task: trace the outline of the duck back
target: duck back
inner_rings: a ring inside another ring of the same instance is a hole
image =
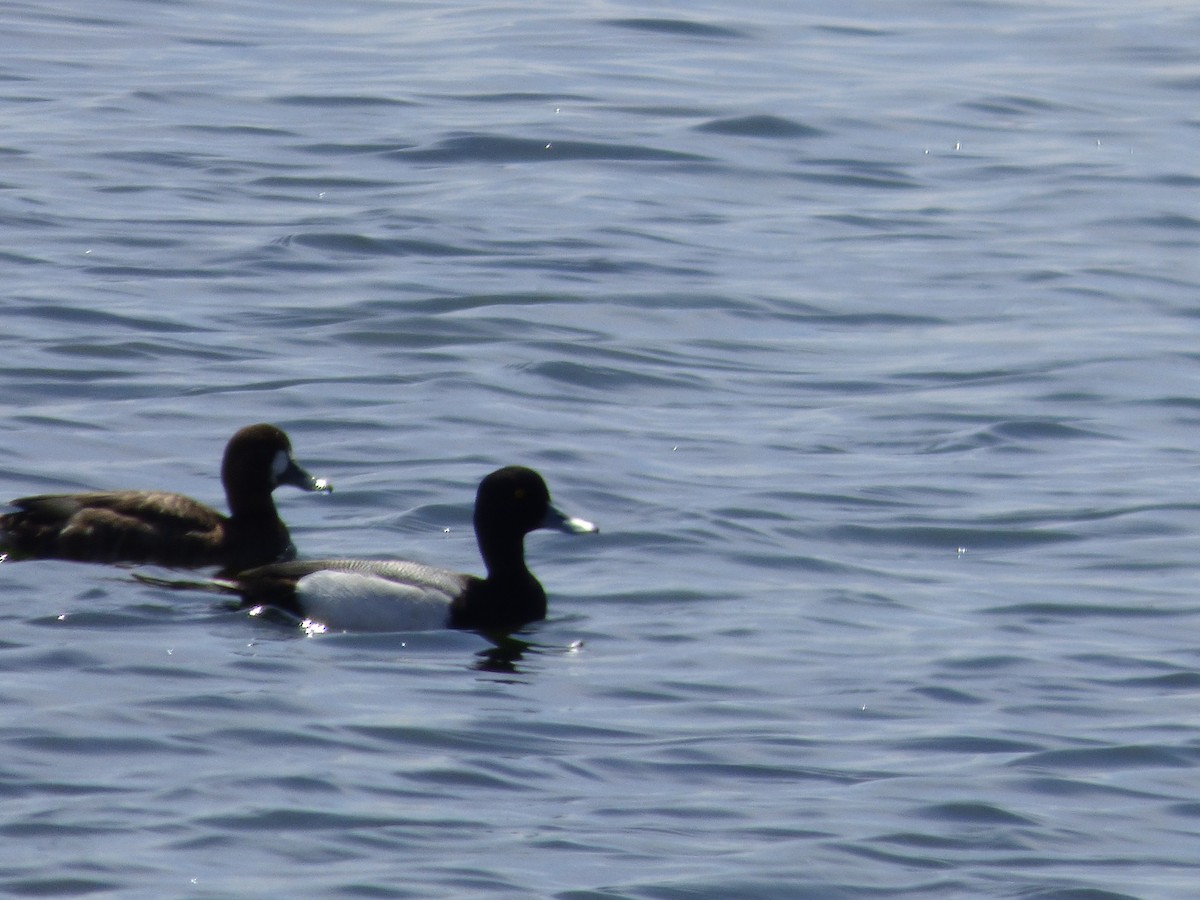
[[[39,495],[13,501],[19,512],[0,515],[0,529],[7,552],[18,558],[56,558],[91,562],[160,561],[167,565],[192,564],[194,560],[211,560],[222,543],[225,517],[188,497],[166,492],[121,491],[58,495]]]

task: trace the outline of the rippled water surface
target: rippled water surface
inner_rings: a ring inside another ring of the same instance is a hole
[[[0,565],[0,893],[22,896],[234,897],[1039,898],[1193,897],[1200,872],[1200,608],[1195,560],[1200,509],[1200,116],[1195,107],[1200,16],[1189,4],[1028,2],[650,4],[170,3],[104,0],[86,7],[6,3],[0,72],[1,496],[95,487],[171,488],[219,504],[218,457],[235,428],[260,420],[285,426],[304,465],[337,484],[331,497],[278,493],[301,555],[400,556],[478,571],[469,510],[478,478],[505,463],[539,468],[561,507],[601,524],[599,536],[532,535],[527,552],[550,597],[551,617],[499,647],[472,633],[309,635],[225,608],[210,596],[135,581],[127,569],[44,561]]]

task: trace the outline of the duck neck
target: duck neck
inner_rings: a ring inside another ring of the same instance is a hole
[[[477,532],[477,543],[486,568],[488,581],[493,583],[525,580],[531,577],[526,567],[524,558],[523,535],[492,535],[485,538]]]
[[[270,490],[256,489],[247,485],[242,486],[228,485],[226,491],[228,505],[232,519],[253,519],[278,518]]]

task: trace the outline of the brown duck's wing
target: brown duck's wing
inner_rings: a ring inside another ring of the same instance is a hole
[[[33,496],[13,501],[18,511],[0,517],[0,531],[9,550],[19,556],[47,557],[100,562],[155,562],[167,565],[206,565],[223,561],[225,517],[216,511],[185,496],[167,492],[119,491]]]

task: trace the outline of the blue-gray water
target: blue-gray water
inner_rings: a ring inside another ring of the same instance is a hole
[[[1200,12],[1180,3],[944,2],[419,4],[361,0],[285,4],[100,0],[89,5],[3,4],[0,64],[0,496],[89,487],[171,488],[219,504],[218,457],[236,427],[265,419],[286,427],[305,466],[337,484],[331,497],[278,493],[302,555],[400,556],[478,571],[469,521],[476,480],[508,462],[541,469],[561,507],[600,523],[599,537],[531,536],[528,556],[550,593],[551,615],[506,654],[471,633],[318,636],[225,610],[212,597],[139,584],[123,568],[30,562],[0,565],[0,893],[24,896],[222,897],[1037,898],[1193,897],[1200,878],[1200,607],[1197,596],[1200,445]]]

